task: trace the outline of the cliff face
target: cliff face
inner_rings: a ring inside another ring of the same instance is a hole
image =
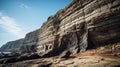
[[[120,65],[120,16],[120,0],[73,0],[73,2],[65,8],[57,12],[54,16],[50,16],[46,22],[44,23],[40,29],[34,31],[27,34],[20,49],[20,50],[23,54],[15,56],[5,57],[3,56],[0,60],[0,66],[3,67],[9,67],[7,66],[16,67],[16,66],[23,67],[72,67],[107,67],[105,66],[112,67],[119,67]],[[93,49],[91,48],[96,48],[98,49]],[[86,50],[88,49],[92,49],[92,50]]]
[[[26,35],[24,42],[24,45],[28,44],[29,50],[25,50],[26,52],[30,51],[30,52],[34,51],[41,55],[50,56],[57,54],[64,53],[65,51],[74,54],[79,53],[85,51],[88,47],[88,49],[101,46],[101,44],[107,44],[109,43],[118,41],[120,38],[120,22],[120,0],[81,0],[74,0],[70,5],[60,11],[58,11],[55,15],[48,18],[48,19],[39,30],[30,33]],[[31,49],[35,46],[34,50]],[[32,47],[30,46],[35,45]]]
[[[40,29],[34,31],[27,34],[23,42],[23,39],[21,40],[10,42],[7,43],[7,45],[2,46],[1,51],[17,51],[20,47],[20,51],[24,53],[28,53],[35,52],[42,56],[44,55],[47,56],[55,55],[59,54],[63,52],[64,54],[64,51],[69,52],[74,54],[82,52],[86,50],[87,49],[95,48],[103,45],[119,41],[120,37],[120,22],[120,1],[118,0],[78,0],[73,0],[73,2],[65,8],[57,12],[54,16],[50,16]]]
[[[26,53],[27,52],[28,53],[37,51],[36,50],[36,45],[38,41],[39,35],[38,37],[39,32],[39,28],[38,30],[36,30],[27,34],[26,35],[25,40],[24,38],[23,45],[22,45],[20,50],[22,53]]]
[[[9,42],[4,45],[0,48],[0,52],[16,52],[20,51],[21,46],[23,45],[23,40],[25,39],[20,39],[18,40]]]
[[[54,16],[50,16],[40,29],[34,31],[27,34],[23,42],[23,44],[21,47],[21,39],[20,42],[18,44],[15,43],[19,41],[12,42],[6,43],[9,44],[12,46],[11,44],[16,45],[14,44],[18,45],[14,48],[18,48],[19,47],[21,52],[24,53],[30,53],[34,52],[37,53],[42,56],[50,56],[57,55],[63,53],[69,53],[76,54],[84,51],[87,49],[95,48],[103,45],[119,41],[120,39],[120,22],[120,1],[118,0],[78,0],[73,0],[73,2],[65,8],[57,12]],[[12,49],[8,50],[9,46],[4,45],[1,49],[2,50],[6,48],[8,49],[3,51],[14,51],[18,50],[11,47],[10,48]],[[19,44],[20,43],[20,46]]]

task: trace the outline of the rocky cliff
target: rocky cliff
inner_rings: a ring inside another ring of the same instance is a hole
[[[23,44],[24,39],[18,39],[20,40],[12,41],[8,42],[0,48],[0,52],[19,52],[21,47]]]
[[[67,57],[67,58],[72,55],[73,57],[80,54],[85,51],[90,49],[102,47],[99,49],[95,49],[92,54],[90,51],[90,55],[95,55],[96,58],[96,55],[94,54],[100,55],[100,57],[101,57],[105,56],[100,54],[105,54],[112,55],[112,57],[116,58],[117,56],[117,59],[106,59],[105,62],[107,63],[100,63],[104,65],[103,66],[110,63],[112,62],[116,62],[115,65],[120,63],[118,57],[120,57],[119,47],[120,47],[118,43],[117,47],[115,47],[116,45],[109,45],[111,44],[120,42],[120,0],[73,0],[73,2],[69,5],[63,9],[62,9],[59,11],[54,15],[49,17],[47,21],[41,26],[41,28],[35,31],[28,33],[25,38],[23,42],[23,45],[20,50],[21,50],[22,53],[27,54],[25,53],[29,54],[29,56],[25,56],[25,55],[21,57],[14,57],[10,59],[8,57],[6,61],[1,60],[0,63],[8,63],[15,62],[28,59],[34,58],[34,59],[39,57],[40,58],[44,59],[47,57],[58,56],[63,58]],[[101,59],[96,62],[95,61],[93,62],[98,63],[104,60],[105,59]],[[84,60],[82,61],[80,61],[80,63],[81,65]],[[26,63],[30,63],[30,61],[26,61]],[[51,62],[49,61],[42,61],[45,62]],[[103,47],[106,46],[110,48]],[[11,62],[11,59],[15,59],[13,60]],[[111,57],[111,56],[107,56],[107,57]],[[58,63],[56,62],[57,63],[52,63],[54,64]],[[90,66],[91,65],[89,65],[86,67]],[[91,66],[91,67],[95,67],[93,66]],[[114,52],[114,57],[113,55]],[[115,60],[117,61],[112,61]],[[78,63],[79,66],[79,61]]]
[[[24,45],[28,44],[29,49],[34,48],[34,47],[36,48],[32,51],[36,51],[38,54],[43,55],[47,54],[52,55],[48,53],[51,53],[53,55],[57,53],[59,53],[57,54],[64,52],[66,49],[66,51],[74,54],[79,53],[84,51],[88,48],[93,48],[101,46],[105,44],[113,43],[114,42],[119,41],[120,37],[120,22],[120,1],[118,0],[79,0],[74,0],[72,3],[65,8],[57,12],[54,16],[50,16],[48,19],[39,30],[32,32],[26,35],[24,43]],[[33,45],[35,46],[31,47],[29,47]],[[25,50],[28,51],[30,50]]]
[[[26,34],[25,38],[23,42],[23,46],[22,44],[20,51],[23,53],[27,53],[34,52],[36,51],[36,46],[38,41],[39,35],[38,37],[39,32],[39,28],[38,30],[36,30],[27,34]]]

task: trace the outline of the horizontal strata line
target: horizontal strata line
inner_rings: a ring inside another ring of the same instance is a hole
[[[93,25],[88,26],[88,29],[93,28],[94,28],[98,27],[103,26],[109,23],[110,24],[112,24],[114,22],[115,24],[115,22],[119,24],[120,24],[120,23],[116,22],[119,21],[120,21],[120,19],[118,19],[120,16],[120,15],[116,16],[106,19],[108,20],[104,19],[103,21],[99,22],[96,23],[107,22],[105,23]],[[111,18],[112,20],[113,21],[110,20]]]

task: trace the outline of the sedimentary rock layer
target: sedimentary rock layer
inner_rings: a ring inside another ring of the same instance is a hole
[[[27,34],[26,35],[25,40],[24,38],[23,45],[21,47],[20,51],[23,53],[28,53],[37,51],[36,50],[36,45],[38,41],[39,36],[38,38],[39,30],[40,29],[36,30]]]
[[[86,50],[88,48],[100,46],[104,43],[104,44],[114,42],[119,40],[120,38],[120,16],[120,0],[73,0],[73,2],[65,8],[57,12],[54,16],[50,16],[48,19],[42,26],[39,30],[32,32],[26,35],[23,46],[24,45],[29,45],[26,47],[30,47],[26,50],[24,51],[28,52],[30,51],[30,52],[34,51],[43,56],[43,55],[52,56],[52,55],[59,54],[65,51],[74,54],[79,53]],[[32,45],[35,47],[33,51],[32,48],[34,48],[30,46]]]

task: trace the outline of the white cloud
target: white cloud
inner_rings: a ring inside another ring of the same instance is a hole
[[[19,6],[20,8],[24,8],[27,9],[32,8],[27,5],[23,3],[22,2]]]
[[[1,27],[5,30],[13,35],[14,35],[20,38],[24,36],[24,32],[20,27],[15,21],[14,19],[10,17],[5,15],[1,12],[0,13],[0,27]]]

